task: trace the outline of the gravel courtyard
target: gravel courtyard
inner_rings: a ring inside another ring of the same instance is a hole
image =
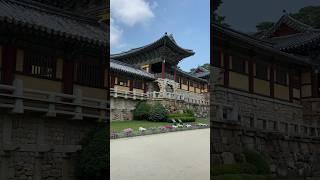
[[[210,129],[202,129],[200,130],[195,130],[153,135],[119,139],[110,141],[111,160],[110,158],[111,172],[111,180],[124,180],[128,179],[133,180],[210,180],[209,170],[210,166]]]

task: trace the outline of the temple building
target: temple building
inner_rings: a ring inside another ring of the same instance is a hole
[[[212,82],[215,88],[211,88],[213,98],[212,102],[215,108],[211,115],[212,120],[231,120],[240,123],[245,127],[264,131],[271,131],[280,132],[290,135],[320,136],[319,105],[319,79],[320,31],[295,19],[289,15],[285,13],[273,27],[266,31],[250,35],[216,24],[213,25],[214,34],[213,38],[214,46],[211,47],[214,55],[211,60],[213,67],[213,75]]]
[[[101,0],[72,1],[54,0],[50,1],[42,0],[0,0],[0,7],[0,109],[0,129],[1,135],[0,144],[0,179],[79,179],[75,176],[74,169],[75,157],[81,149],[80,141],[90,132],[96,130],[97,127],[105,126],[109,119],[108,103],[108,51],[109,47],[108,40],[109,35],[105,23],[108,19],[105,1]],[[89,12],[79,13],[88,7],[92,7]]]
[[[179,62],[186,58],[195,54],[192,50],[181,48],[176,42],[172,35],[165,34],[161,38],[147,45],[116,54],[111,54],[110,74],[111,106],[111,120],[128,120],[132,119],[132,111],[139,101],[159,101],[172,111],[176,111],[179,109],[193,108],[199,116],[207,116],[208,108],[208,82],[206,78],[199,77],[190,73],[185,72],[178,68]]]

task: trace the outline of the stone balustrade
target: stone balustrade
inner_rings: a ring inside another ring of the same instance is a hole
[[[145,93],[140,93],[133,91],[128,91],[120,90],[116,88],[111,88],[110,91],[112,97],[119,98],[117,97],[128,99],[147,100],[147,99],[152,100],[167,99],[174,100],[183,101],[187,103],[197,104],[204,105],[209,105],[209,101],[206,98],[204,94],[188,93],[182,93],[162,92],[156,92],[156,91]]]
[[[26,111],[44,113],[47,117],[65,116],[69,116],[73,118],[71,119],[81,120],[84,118],[88,118],[97,119],[105,122],[108,118],[108,101],[104,100],[87,97],[83,97],[80,89],[75,86],[74,94],[67,94],[51,92],[37,90],[24,88],[22,80],[16,79],[12,85],[0,85],[0,107],[5,108],[11,111],[12,113],[21,114],[25,113]]]
[[[269,120],[261,120],[256,118],[256,116],[250,117],[246,117],[240,114],[237,107],[228,104],[214,103],[210,103],[214,108],[212,117],[211,121],[216,122],[221,122],[234,124],[238,125],[243,129],[247,131],[258,131],[266,133],[270,132],[271,133],[276,133],[281,134],[285,136],[298,137],[320,137],[320,127],[314,125],[308,124],[290,122],[290,120],[286,121],[275,121],[271,119]],[[248,118],[249,122],[244,121]]]

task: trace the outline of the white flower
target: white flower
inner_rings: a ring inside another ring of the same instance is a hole
[[[172,125],[173,128],[178,128],[178,126]]]
[[[139,126],[139,131],[144,132],[142,131],[146,131],[146,128],[140,127]]]
[[[187,124],[186,123],[185,127],[189,128],[193,126],[189,124]]]

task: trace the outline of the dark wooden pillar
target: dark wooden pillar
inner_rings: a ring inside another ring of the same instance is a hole
[[[74,62],[70,60],[64,60],[63,67],[63,92],[66,94],[73,94],[74,77],[74,73],[75,69]]]
[[[229,68],[230,62],[229,57],[229,53],[225,52],[224,55],[224,85],[225,87],[229,87]]]
[[[133,80],[131,78],[129,81],[129,90],[132,91],[133,91]]]
[[[161,76],[163,80],[165,77],[165,60],[163,60],[162,63],[162,76]]]
[[[312,97],[318,97],[319,93],[319,85],[318,80],[319,80],[318,76],[319,76],[318,70],[313,70],[312,77]]]
[[[254,60],[252,56],[251,58],[248,62],[248,70],[249,86],[249,91],[250,93],[254,93]]]
[[[144,82],[144,93],[146,93],[148,89],[148,86],[146,82]]]
[[[109,78],[111,78],[110,82],[111,80],[110,84],[110,87],[113,88],[114,88],[115,82],[115,76],[113,74],[109,76],[112,76]]]
[[[188,80],[187,83],[187,89],[189,92],[190,88],[190,80]]]
[[[275,79],[274,74],[274,64],[273,61],[270,65],[270,96],[273,97],[274,97],[274,83]]]
[[[2,78],[2,82],[5,84],[11,85],[13,83],[15,70],[16,66],[16,58],[17,50],[15,47],[9,46],[4,46],[2,50],[2,72],[1,74]]]

